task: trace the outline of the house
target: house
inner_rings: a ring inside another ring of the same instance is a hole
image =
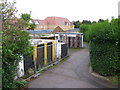
[[[75,28],[74,27],[73,23],[68,20],[67,18],[57,17],[48,17],[43,20],[35,19],[32,20],[32,23],[33,21],[36,25],[35,31],[36,30],[43,30],[54,29],[59,26],[61,28],[66,31],[67,30]]]
[[[53,31],[52,33],[60,32],[64,32],[64,30],[59,26],[57,26]]]

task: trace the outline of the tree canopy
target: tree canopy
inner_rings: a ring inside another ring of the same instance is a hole
[[[75,28],[80,28],[78,27],[82,24],[81,23],[78,19],[78,21],[73,21],[73,23],[75,26]]]
[[[30,20],[32,20],[31,15],[26,13],[22,14],[21,13],[21,18],[24,22],[25,23],[24,27],[29,30],[29,29],[34,30],[36,26],[35,23],[29,23]]]

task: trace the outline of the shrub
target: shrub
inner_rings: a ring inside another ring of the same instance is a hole
[[[90,58],[92,67],[94,71],[102,75],[107,76],[116,75],[117,73],[117,67],[118,59],[117,48],[115,44],[112,44],[116,42],[108,42],[110,41],[102,43],[95,42],[91,42],[90,45]]]
[[[3,48],[2,51],[2,87],[5,88],[13,88],[17,87],[15,85],[15,79],[14,79],[16,75],[16,69],[18,68],[16,68],[18,65],[18,61],[19,63],[21,59],[20,57],[24,55],[29,55],[27,54],[31,55],[32,53],[32,47],[30,47],[29,42],[29,34],[27,32],[23,31],[21,31],[15,30],[11,28],[10,30],[4,30],[3,33],[2,48]]]
[[[91,25],[90,27],[89,25],[89,29],[86,33],[87,35],[87,39],[91,41],[102,42],[110,40],[109,41],[113,40],[111,41],[116,40],[116,38],[112,29],[112,27],[108,21],[106,21],[104,22],[96,23]]]
[[[84,41],[87,41],[88,43],[88,39],[86,37],[86,32],[87,32],[90,25],[88,24],[84,24],[80,25],[80,33],[81,31],[84,35]]]
[[[25,81],[16,81],[16,83],[15,83],[17,87],[17,88],[21,88],[26,86],[27,84],[27,82]]]
[[[6,0],[1,3],[0,2],[1,9],[2,15],[1,13],[2,19],[2,30],[3,28],[2,34],[3,38],[2,39],[2,73],[1,71],[2,75],[2,89],[11,88],[16,88],[15,82],[16,70],[18,65],[18,61],[19,63],[21,59],[21,56],[25,55],[32,54],[32,49],[30,45],[29,46],[29,42],[30,36],[29,38],[29,33],[28,33],[25,31],[19,31],[24,28],[23,25],[25,24],[22,19],[18,19],[15,17],[15,13],[17,12],[15,5],[14,7],[15,3],[16,2],[11,3]],[[15,19],[16,23],[14,23],[14,21]]]
[[[114,20],[110,23],[107,21],[96,23],[95,23],[90,26],[89,27],[87,33],[86,31],[86,36],[87,38],[90,42],[90,58],[92,67],[94,71],[100,74],[105,76],[118,75],[118,70],[120,70],[120,68],[118,64],[119,60],[118,53],[118,44],[117,46],[118,40],[118,36],[117,32],[118,30],[117,25],[119,24],[114,21],[116,20]]]

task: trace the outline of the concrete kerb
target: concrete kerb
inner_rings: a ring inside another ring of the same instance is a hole
[[[94,72],[91,66],[91,65],[90,63],[89,69],[89,73],[93,76],[101,79],[106,80],[110,82],[110,80],[106,77],[102,76],[97,73]]]
[[[102,79],[109,81],[111,81],[106,77],[102,76],[99,74],[94,72],[91,66],[91,63],[89,63],[89,72],[92,76]],[[88,47],[90,46],[86,45],[87,48],[90,48]],[[84,43],[84,45],[85,45],[85,44]]]

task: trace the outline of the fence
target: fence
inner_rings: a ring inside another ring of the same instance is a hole
[[[21,75],[17,75],[20,76],[24,74],[22,73],[26,74],[29,73],[29,70],[33,70],[34,72],[34,73],[49,65],[58,61],[60,60],[58,59],[65,58],[67,55],[68,57],[68,49],[67,44],[61,43],[56,43],[53,41],[51,42],[45,43],[33,46],[34,49],[33,56],[29,57],[31,56],[23,56],[24,58],[23,62],[24,61],[23,63],[22,63],[24,67],[22,68],[25,68],[21,71]]]

